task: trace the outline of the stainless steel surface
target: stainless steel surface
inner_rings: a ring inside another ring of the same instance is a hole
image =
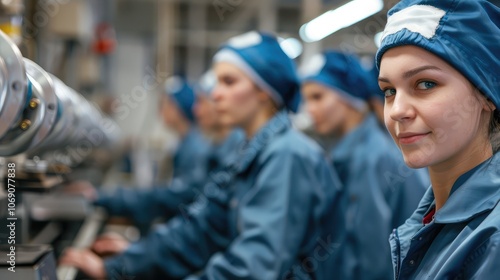
[[[44,152],[51,149],[64,149],[68,147],[79,147],[84,150],[104,145],[118,138],[119,132],[118,126],[81,95],[66,85],[56,77],[48,73],[34,62],[23,58],[16,45],[2,31],[0,33],[0,156],[10,156],[27,152]]]
[[[29,128],[21,134],[13,122],[12,127],[3,137],[8,137],[8,141],[3,141],[0,145],[0,155],[10,155],[24,152],[42,142],[49,133],[55,120],[57,111],[57,98],[54,92],[51,77],[41,68],[36,64],[28,59],[24,59],[24,64],[28,78],[32,86],[32,95],[31,100],[36,99],[39,104],[35,109],[26,109],[17,113],[22,115],[22,120],[29,120],[31,124]],[[7,94],[11,94],[9,91]]]
[[[20,110],[24,107],[26,97],[25,94],[27,82],[26,71],[24,66],[22,54],[12,40],[2,32],[0,32],[0,121],[0,140],[11,127],[14,122],[18,119]]]
[[[63,220],[67,221],[74,220],[78,221],[84,219],[89,214],[91,210],[87,200],[82,197],[66,195],[42,195],[35,201],[31,202],[30,207],[30,217],[36,221],[44,221]]]
[[[56,222],[49,222],[35,237],[28,242],[28,244],[51,244],[57,237],[61,232],[62,230],[60,223]]]

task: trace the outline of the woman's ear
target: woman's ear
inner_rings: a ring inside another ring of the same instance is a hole
[[[488,112],[492,112],[496,110],[496,106],[495,105],[490,99],[485,97],[484,100],[483,105],[483,109]]]
[[[496,110],[496,106],[495,105],[491,100],[491,99],[487,97],[477,88],[475,88],[474,92],[475,90],[476,98],[477,96],[480,103],[481,101],[482,108],[487,112],[492,112]]]
[[[258,98],[261,103],[261,104],[265,104],[268,106],[266,107],[271,107],[275,110],[272,111],[277,111],[278,107],[275,102],[268,93],[264,91],[259,88],[257,88],[257,94]]]

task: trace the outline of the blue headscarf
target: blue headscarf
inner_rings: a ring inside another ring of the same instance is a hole
[[[305,65],[301,70],[302,82],[314,82],[322,84],[334,90],[338,93],[352,106],[356,109],[362,111],[366,109],[366,102],[370,96],[370,77],[368,73],[362,66],[359,60],[355,55],[332,50],[316,55],[309,61]]]
[[[192,87],[182,78],[178,76],[174,76],[169,78],[165,82],[165,92],[168,97],[175,102],[178,107],[182,113],[189,121],[194,122],[195,120],[193,112],[193,107],[195,100],[195,95]]]
[[[258,86],[270,95],[279,108],[286,108],[293,112],[297,111],[300,100],[300,86],[293,60],[288,57],[282,49],[279,44],[276,37],[268,34],[253,31],[233,38],[227,41],[215,55],[213,59],[214,63],[221,62],[227,62],[233,64],[248,75],[254,82]]]
[[[376,58],[377,67],[379,67],[383,55],[388,49],[404,45],[412,45],[420,47],[436,55],[454,67],[460,72],[495,104],[498,109],[500,106],[500,9],[486,0],[441,0],[437,1],[425,0],[403,0],[390,10],[388,14],[388,22],[383,33],[381,46],[377,53]]]

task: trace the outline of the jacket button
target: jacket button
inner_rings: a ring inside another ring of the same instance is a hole
[[[415,261],[414,260],[410,260],[409,264],[413,266],[415,263]]]
[[[423,237],[419,237],[418,240],[421,241],[422,241]]]

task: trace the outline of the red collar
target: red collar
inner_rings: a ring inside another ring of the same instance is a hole
[[[436,211],[435,212],[435,207],[433,207],[430,212],[426,215],[424,216],[423,221],[422,221],[424,225],[426,225],[430,223],[434,218],[434,215]]]

